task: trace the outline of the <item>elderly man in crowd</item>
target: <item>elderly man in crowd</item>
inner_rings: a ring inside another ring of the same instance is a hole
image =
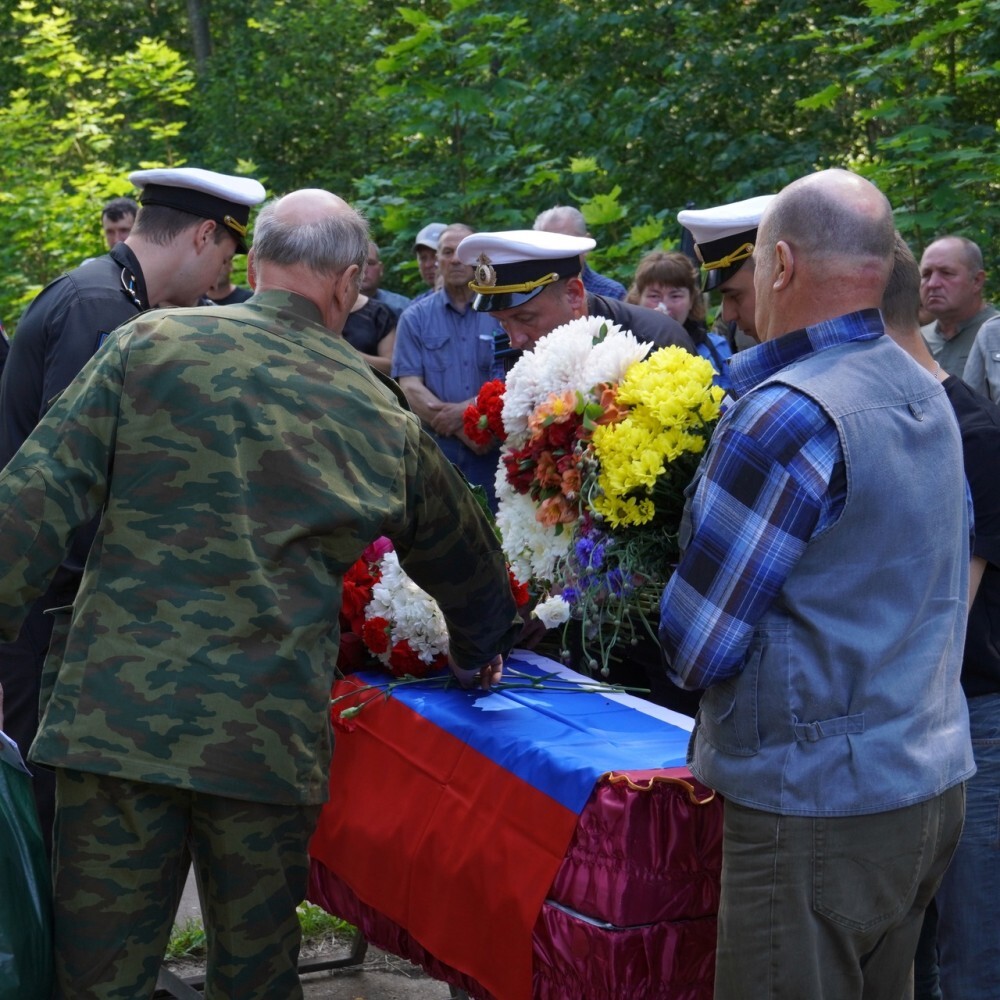
[[[481,446],[467,437],[463,425],[464,410],[474,401],[481,386],[498,374],[497,353],[506,340],[495,319],[471,309],[473,269],[460,260],[456,248],[473,231],[462,223],[446,226],[437,243],[441,289],[415,301],[399,317],[391,374],[397,379],[411,406],[431,432],[446,456],[455,463],[470,482],[482,487],[495,508],[495,478],[498,456],[496,446]]]
[[[920,290],[922,306],[935,321],[922,328],[922,332],[935,359],[945,371],[961,378],[977,335],[984,322],[997,315],[997,310],[984,302],[982,293],[985,277],[981,249],[972,241],[964,237],[949,235],[937,239],[925,249],[920,262],[921,283]]]
[[[584,217],[580,210],[571,206],[555,206],[544,211],[537,216],[533,225],[534,230],[543,231],[584,238],[590,237]],[[587,264],[585,252],[581,256],[582,267],[580,277],[587,292],[613,299],[622,300],[626,298],[627,291],[624,285],[617,281],[595,271]]]
[[[751,991],[768,997],[902,997],[924,915],[958,842],[964,814],[964,781],[974,773],[967,711],[959,680],[969,585],[970,520],[958,429],[944,389],[885,336],[878,308],[893,264],[894,230],[891,207],[872,184],[846,171],[828,169],[786,187],[765,210],[754,249],[757,345],[735,355],[729,367],[738,400],[722,418],[692,488],[682,532],[685,552],[662,597],[660,635],[672,679],[688,688],[705,688],[688,757],[694,775],[725,796],[722,885],[715,987],[717,1000],[741,1000]]]
[[[417,299],[427,296],[437,290],[439,274],[437,253],[440,237],[446,227],[446,223],[436,222],[431,222],[422,227],[415,238],[414,245],[414,251],[421,277],[426,285],[426,289],[417,295]]]
[[[517,620],[503,556],[488,521],[466,487],[394,393],[339,336],[358,291],[369,240],[366,224],[343,200],[327,192],[305,189],[265,207],[258,220],[248,273],[256,295],[241,305],[161,311],[124,325],[83,369],[0,475],[0,636],[15,636],[28,602],[44,590],[75,530],[103,512],[75,603],[60,612],[48,665],[51,685],[31,759],[56,769],[58,794],[54,874],[56,974],[62,996],[151,996],[192,851],[202,891],[209,950],[207,996],[249,998],[302,997],[296,965],[300,933],[295,907],[305,897],[308,843],[328,788],[331,745],[329,694],[337,655],[342,576],[375,536],[390,536],[408,573],[437,599],[448,623],[453,669],[464,682],[497,680]]]

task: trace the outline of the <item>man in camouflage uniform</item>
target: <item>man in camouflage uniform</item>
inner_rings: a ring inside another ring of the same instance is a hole
[[[141,210],[130,209],[130,232],[102,257],[94,258],[55,279],[33,300],[19,321],[0,389],[0,469],[11,459],[55,399],[120,324],[151,308],[197,304],[225,261],[247,251],[246,238],[251,207],[265,200],[265,188],[253,178],[226,175],[195,167],[137,170],[128,179],[140,190]],[[0,645],[0,678],[8,686],[8,733],[26,753],[37,731],[41,674],[51,636],[52,616],[47,611],[73,602],[94,532],[93,524],[76,532],[61,569],[54,575],[48,591],[34,603],[15,642]],[[32,784],[43,837],[49,850],[54,810],[54,780],[50,770],[36,768]]]
[[[25,606],[46,587],[74,528],[103,512],[76,602],[58,613],[43,692],[44,714],[30,758],[56,768],[58,796],[54,867],[57,976],[68,997],[151,997],[192,849],[204,900],[209,948],[207,997],[299,997],[297,904],[305,897],[308,841],[327,791],[330,758],[329,693],[337,651],[342,575],[376,535],[392,537],[406,571],[438,599],[448,623],[455,671],[465,683],[494,681],[517,627],[502,551],[467,487],[386,386],[338,335],[356,297],[369,243],[366,224],[345,202],[328,192],[309,190],[290,194],[262,210],[248,267],[257,294],[244,305],[150,312],[120,327],[55,404],[0,477],[0,637],[16,635]]]

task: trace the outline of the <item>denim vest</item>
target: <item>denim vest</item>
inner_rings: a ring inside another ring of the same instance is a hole
[[[931,798],[974,773],[967,709],[959,682],[967,607],[969,530],[960,439],[952,409],[942,388],[885,337],[847,343],[803,357],[763,382],[790,385],[814,399],[837,426],[845,460],[847,487],[845,507],[836,522],[812,538],[778,596],[755,629],[741,674],[709,688],[703,696],[689,753],[691,772],[728,798],[752,808],[789,815],[832,816],[884,812]]]

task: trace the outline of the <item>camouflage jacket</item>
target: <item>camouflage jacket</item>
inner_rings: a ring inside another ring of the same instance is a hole
[[[119,328],[65,392],[0,475],[0,639],[14,639],[30,601],[42,593],[76,528],[103,511],[75,604],[59,610],[46,669],[47,704],[31,757],[33,761],[237,798],[276,803],[315,803],[325,800],[330,756],[329,693],[338,645],[342,575],[372,539],[383,533],[394,540],[407,573],[437,598],[448,622],[453,656],[463,666],[479,665],[512,643],[516,616],[503,557],[489,524],[460,477],[354,350],[320,324],[318,310],[301,296],[266,291],[242,305],[149,312]]]

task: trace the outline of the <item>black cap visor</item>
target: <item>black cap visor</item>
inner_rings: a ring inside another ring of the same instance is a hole
[[[540,286],[530,291],[522,293],[505,292],[493,294],[477,294],[472,305],[473,310],[479,312],[493,312],[513,308],[524,304],[536,297],[546,286]]]

